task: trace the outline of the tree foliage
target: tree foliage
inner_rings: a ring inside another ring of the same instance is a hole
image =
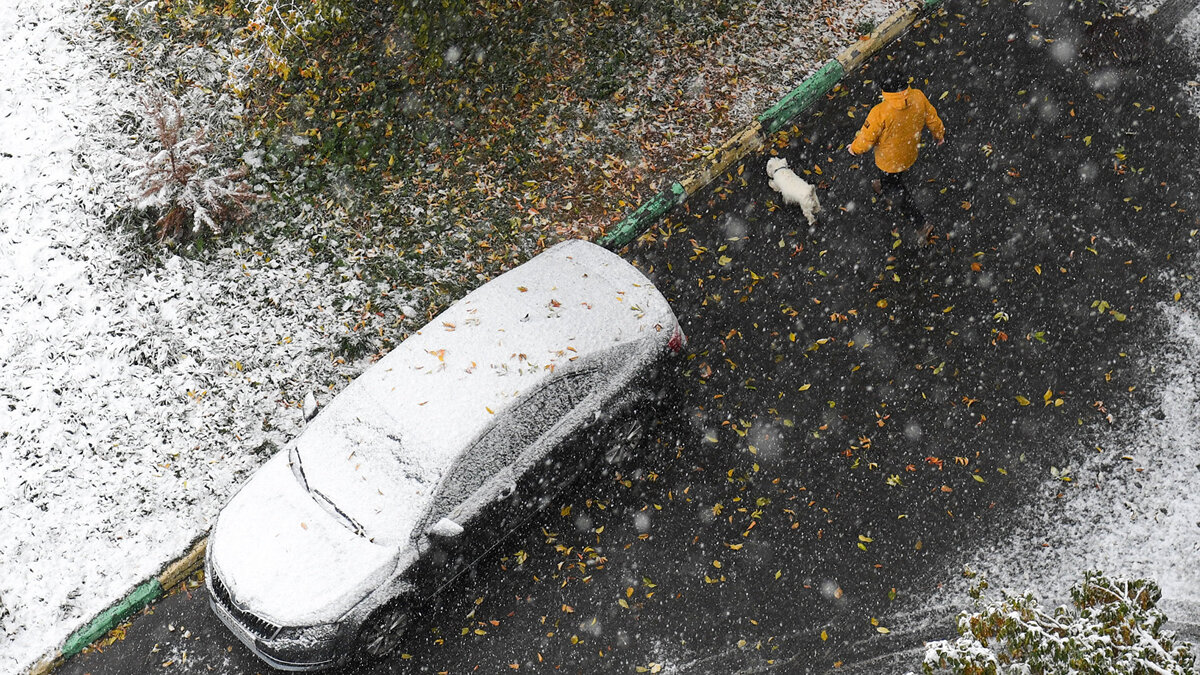
[[[1071,606],[1061,606],[1047,613],[1032,594],[1017,595],[1005,592],[1002,601],[988,604],[984,601],[985,580],[971,591],[980,604],[978,611],[958,615],[959,639],[929,643],[922,668],[927,675],[950,672],[959,675],[1063,675],[1083,673],[1134,675],[1194,675],[1195,659],[1189,643],[1177,641],[1173,633],[1161,629],[1167,618],[1157,607],[1162,592],[1153,580],[1110,579],[1098,571],[1087,571],[1082,583],[1071,587]]]

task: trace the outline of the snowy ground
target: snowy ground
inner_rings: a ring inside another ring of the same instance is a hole
[[[989,551],[976,552],[962,563],[988,577],[993,586],[1036,591],[1047,604],[1066,604],[1068,587],[1082,580],[1082,570],[1100,569],[1113,576],[1156,578],[1163,591],[1162,609],[1194,640],[1200,636],[1200,568],[1194,563],[1200,552],[1200,500],[1194,490],[1200,466],[1200,374],[1194,366],[1200,358],[1200,311],[1195,303],[1196,284],[1190,285],[1191,301],[1161,305],[1161,318],[1170,326],[1168,342],[1145,365],[1147,383],[1154,387],[1154,402],[1125,423],[1119,421],[1086,466],[1066,467],[1073,481],[1066,485],[1047,475],[1047,495],[1060,492],[1065,496],[1048,508],[1043,501],[1019,519],[1027,527],[1009,539],[995,542]],[[951,602],[966,603],[960,589],[947,595]]]
[[[1178,21],[1166,28],[1171,31],[1170,38],[1177,47],[1190,54],[1200,54],[1200,6],[1192,0],[1144,0],[1133,5],[1133,12],[1138,16],[1150,19],[1154,23],[1154,13],[1160,13],[1159,17],[1170,16],[1166,21],[1174,21],[1174,17],[1179,16]],[[1191,81],[1184,84],[1182,93],[1191,103],[1193,109],[1200,116],[1200,58],[1196,58],[1196,72]]]
[[[14,672],[62,643],[69,632],[149,576],[207,528],[214,513],[246,474],[264,460],[270,446],[292,435],[301,414],[294,404],[311,388],[320,393],[362,367],[329,362],[330,343],[342,330],[343,315],[356,315],[356,284],[309,265],[303,244],[262,256],[251,250],[223,250],[201,264],[169,255],[135,268],[136,253],[121,236],[106,229],[100,217],[120,157],[111,152],[113,121],[131,99],[120,80],[110,79],[82,17],[71,14],[73,0],[9,0],[0,9],[0,219],[0,447],[0,657],[0,672]]]

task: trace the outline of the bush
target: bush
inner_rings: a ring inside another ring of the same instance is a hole
[[[947,672],[962,675],[1065,675],[1079,673],[1096,673],[1138,675],[1189,675],[1195,672],[1195,659],[1188,642],[1177,643],[1172,632],[1160,630],[1168,618],[1155,607],[1161,596],[1160,588],[1151,580],[1110,579],[1096,571],[1085,572],[1083,583],[1071,587],[1072,607],[1061,606],[1048,613],[1041,609],[1032,594],[1016,595],[1005,592],[1000,603],[985,604],[983,597],[987,584],[984,580],[971,591],[980,606],[977,612],[958,615],[958,640],[929,643],[922,668],[927,675]]]
[[[136,209],[159,214],[154,224],[159,241],[187,239],[206,232],[220,235],[225,225],[239,221],[250,213],[249,205],[260,198],[243,179],[247,176],[246,166],[225,167],[216,159],[213,144],[207,140],[207,127],[199,125],[189,131],[179,102],[165,93],[157,92],[143,99],[147,120],[154,130],[152,141],[157,147],[136,163],[138,167],[129,175],[136,187]]]

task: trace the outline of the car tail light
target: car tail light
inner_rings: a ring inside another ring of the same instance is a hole
[[[667,344],[668,348],[675,354],[680,354],[687,345],[687,339],[680,326],[677,324]]]

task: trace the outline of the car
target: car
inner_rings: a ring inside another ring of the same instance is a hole
[[[605,444],[588,442],[591,437],[605,438],[609,451],[638,432],[637,392],[650,391],[662,360],[685,349],[686,337],[665,298],[641,272],[612,252],[584,240],[562,242],[469,293],[380,359],[329,401],[294,439],[262,465],[221,510],[209,538],[204,567],[210,606],[223,623],[263,661],[280,670],[314,670],[357,658],[382,658],[400,646],[407,623],[442,589],[605,454]]]

